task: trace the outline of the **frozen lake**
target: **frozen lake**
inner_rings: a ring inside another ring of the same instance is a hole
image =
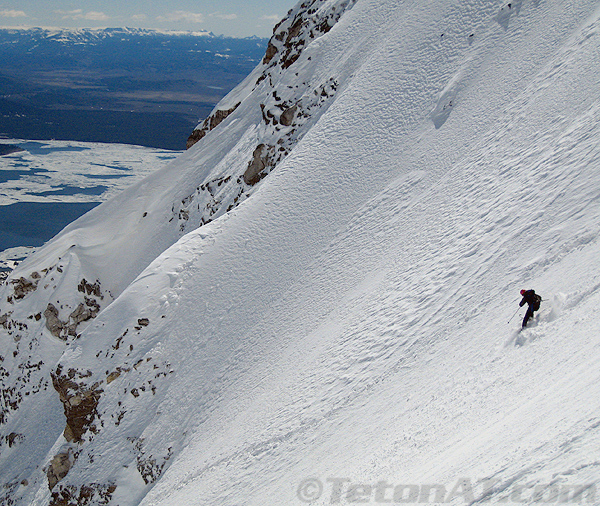
[[[0,141],[0,145],[12,145],[24,150],[0,156],[0,268],[12,265],[11,260],[22,258],[31,248],[39,247],[70,223],[103,201],[177,157],[180,152],[129,145],[62,141],[38,141],[6,139]]]

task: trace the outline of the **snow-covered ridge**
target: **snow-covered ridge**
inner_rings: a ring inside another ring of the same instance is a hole
[[[300,3],[276,29],[269,53],[252,75],[217,106],[201,138],[175,161],[75,222],[16,271],[0,293],[3,391],[1,475],[5,502],[27,505],[256,505],[406,502],[406,491],[421,502],[434,502],[426,487],[436,483],[436,503],[535,503],[552,493],[593,503],[598,465],[600,380],[597,311],[600,306],[599,106],[596,70],[600,64],[600,12],[595,1],[420,2],[329,0]],[[516,309],[520,288],[534,288],[545,298],[538,318],[521,334],[507,322]]]
[[[328,1],[324,0],[314,0],[298,3],[274,29],[263,61],[238,89],[227,96],[203,122],[199,124],[189,138],[187,144],[188,150],[229,117],[246,101],[254,106],[258,99],[261,116],[256,144],[242,172],[239,167],[197,188],[195,193],[186,197],[179,208],[179,219],[189,220],[193,214],[201,214],[192,222],[204,224],[234,208],[251,194],[255,185],[281,163],[331,103],[340,84],[334,76],[316,78],[311,69],[312,56],[307,56],[304,61],[289,69],[300,57],[305,48],[331,30],[341,16],[355,4],[355,0]],[[296,79],[299,74],[305,78],[300,82]],[[187,226],[182,222],[182,231]]]
[[[10,363],[2,366],[7,378],[13,378],[9,371],[26,367],[29,374],[7,382],[3,397],[2,420],[8,427],[30,395],[48,396],[57,391],[64,406],[67,446],[55,452],[45,472],[53,490],[79,456],[78,445],[97,430],[96,413],[106,379],[90,384],[87,369],[53,367],[62,351],[59,342],[74,343],[82,338],[82,332],[102,310],[106,309],[148,264],[182,236],[224,215],[249,197],[263,178],[285,157],[324,111],[336,91],[337,83],[333,77],[311,76],[311,55],[292,68],[283,62],[265,62],[216,108],[236,100],[235,114],[229,118],[218,116],[218,112],[207,119],[215,130],[185,154],[190,160],[190,173],[180,173],[178,164],[171,165],[107,203],[116,213],[107,223],[105,211],[88,213],[16,270],[2,287],[1,324],[17,347]],[[291,25],[292,33],[286,40],[300,51],[308,44],[306,37],[317,38],[327,31],[324,24],[339,3],[336,22],[349,2],[326,2],[318,0],[310,4],[297,6],[279,26],[274,36],[279,38]],[[72,42],[140,34],[139,30],[78,30],[40,33],[55,40]],[[31,355],[38,353],[41,344],[37,335],[49,333],[56,341],[30,371]],[[132,370],[127,357],[131,351],[126,347],[127,356],[116,359],[120,365],[107,375],[110,380]],[[307,10],[307,5],[323,7],[323,18],[313,18],[314,10]],[[231,122],[238,123],[226,137],[218,133]],[[112,357],[130,329],[124,329],[113,348]],[[9,432],[6,442],[20,440],[19,432]],[[296,73],[302,73],[306,80],[295,86]],[[146,321],[145,315],[138,315],[134,321]],[[21,347],[31,341],[23,357]],[[314,19],[319,19],[319,30],[313,26]],[[272,110],[281,112],[275,120]]]
[[[124,27],[88,28],[67,28],[45,27],[9,28],[0,28],[0,29],[8,33],[16,35],[25,35],[48,40],[64,44],[75,44],[92,43],[113,38],[136,37],[158,37],[165,36],[228,38],[221,35],[216,35],[209,31],[187,31],[151,29]],[[259,39],[254,36],[247,39]]]

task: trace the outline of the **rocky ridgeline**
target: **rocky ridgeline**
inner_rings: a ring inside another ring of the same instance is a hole
[[[276,74],[280,74],[282,70],[287,69],[299,58],[302,51],[309,43],[330,31],[345,11],[354,6],[357,0],[345,0],[334,5],[327,9],[323,9],[326,0],[314,0],[302,3],[299,7],[290,10],[285,18],[275,26],[264,57],[262,62],[264,70],[258,79],[255,88],[264,80],[269,79],[271,88],[275,87],[273,78]],[[228,109],[215,109],[192,133],[187,140],[187,149],[191,147],[221,123],[236,110],[240,102]],[[290,121],[290,111],[284,121]]]
[[[326,1],[322,0],[305,1],[298,7],[289,11],[287,16],[274,28],[274,32],[269,42],[263,62],[268,68],[259,79],[258,83],[270,76],[268,69],[278,66],[284,69],[288,68],[297,61],[303,49],[311,42],[329,31],[337,23],[344,12],[353,7],[357,0],[345,0],[326,7]]]
[[[99,351],[97,357],[113,360],[118,366],[106,371],[59,366],[61,347],[55,347],[55,355],[41,362],[41,341],[53,337],[60,346],[77,342],[83,330],[115,297],[104,287],[102,277],[91,282],[84,277],[74,244],[73,253],[53,261],[48,257],[49,266],[26,275],[10,276],[1,284],[0,322],[7,345],[0,352],[0,451],[28,443],[29,434],[18,430],[15,415],[24,402],[56,396],[62,404],[65,421],[62,444],[50,460],[42,464],[47,485],[51,492],[51,505],[108,503],[116,487],[115,483],[91,483],[74,487],[67,478],[71,469],[82,461],[86,444],[108,424],[118,426],[139,399],[155,395],[161,381],[173,372],[170,364],[163,361],[154,362],[153,357],[135,358],[139,341],[151,326],[150,321],[142,315],[132,315],[134,323],[122,334],[114,337],[112,345]],[[248,89],[249,94],[225,109],[216,109],[190,136],[188,148],[201,141],[209,142],[208,132],[223,126],[241,110],[245,98],[250,101],[244,105],[256,107],[259,119],[257,144],[247,152],[247,160],[226,174],[212,175],[199,182],[194,191],[172,205],[170,221],[180,235],[209,222],[233,209],[252,194],[259,182],[270,174],[288,155],[308,131],[324,109],[332,103],[340,85],[333,75],[320,81],[305,75],[283,80],[289,71],[297,75],[294,65],[311,42],[329,32],[345,11],[354,6],[356,0],[327,1],[314,0],[305,2],[295,8],[276,26],[255,82]],[[145,448],[143,437],[132,437],[130,441],[140,475],[146,484],[156,482],[172,453],[170,448],[159,455],[153,455]],[[0,485],[0,504],[15,504],[22,488],[37,486],[18,474]],[[119,401],[103,412],[99,408],[108,386],[119,389]]]
[[[275,27],[263,60],[261,71],[250,94],[254,98],[257,94],[262,97],[259,103],[262,120],[260,140],[249,157],[244,171],[205,181],[191,194],[172,207],[173,220],[177,220],[181,233],[211,221],[234,208],[251,195],[255,186],[284,160],[311,127],[311,119],[329,105],[334,97],[339,85],[334,76],[316,84],[296,78],[293,86],[283,84],[282,76],[288,72],[295,72],[293,65],[300,57],[303,51],[311,42],[328,33],[346,11],[353,7],[357,0],[346,0],[332,4],[323,0],[314,0],[305,2],[288,12],[287,16]],[[242,103],[238,101],[233,107],[226,109],[217,109],[193,131],[186,144],[189,149],[236,112]]]
[[[120,426],[129,409],[134,409],[139,399],[146,395],[156,396],[157,383],[174,372],[169,362],[155,362],[152,356],[134,359],[137,344],[151,324],[150,319],[142,317],[138,319],[119,336],[108,349],[99,351],[97,357],[116,359],[123,365],[100,373],[88,370],[66,369],[59,365],[51,375],[53,387],[58,394],[63,406],[66,423],[63,435],[65,441],[58,452],[44,469],[52,497],[50,506],[73,504],[83,505],[107,502],[116,488],[115,483],[90,483],[80,488],[62,481],[85,452],[85,444],[108,425]],[[135,456],[136,468],[146,484],[154,483],[160,476],[172,453],[172,447],[159,455],[150,453],[145,446],[143,437],[132,436],[127,439]],[[112,403],[113,408],[99,409],[99,403],[107,387],[114,383],[120,391],[119,401]],[[93,456],[86,453],[85,458],[93,460]]]
[[[0,355],[0,373],[3,379],[0,395],[0,426],[6,422],[11,411],[16,411],[25,396],[45,388],[49,385],[48,378],[34,373],[42,371],[43,361],[32,361],[39,343],[38,337],[31,338],[34,328],[44,327],[54,336],[65,342],[79,338],[77,331],[79,325],[95,317],[101,309],[100,303],[104,298],[97,280],[93,285],[82,278],[77,289],[83,294],[83,301],[73,309],[69,304],[61,304],[58,300],[48,304],[46,310],[35,312],[24,317],[20,307],[21,303],[38,290],[49,291],[56,289],[57,279],[63,270],[60,266],[53,266],[40,272],[34,271],[28,276],[7,280],[10,295],[6,296],[6,304],[13,309],[0,314],[0,325],[12,340],[13,350],[2,350],[8,355]],[[14,378],[9,372],[8,361],[12,362],[19,361],[18,369],[22,372]],[[70,313],[63,322],[58,316],[66,311]]]
[[[40,271],[6,281],[3,287],[6,295],[3,304],[13,309],[0,315],[0,326],[11,339],[11,347],[3,349],[0,355],[0,451],[16,448],[33,435],[14,430],[10,415],[17,412],[25,401],[41,393],[54,391],[63,406],[65,422],[63,434],[64,442],[58,451],[43,468],[51,494],[50,506],[69,505],[106,504],[117,487],[112,483],[91,483],[82,487],[61,483],[81,456],[84,443],[90,440],[108,423],[119,425],[126,413],[126,403],[119,402],[119,409],[113,413],[99,412],[98,406],[106,387],[119,379],[123,386],[122,396],[135,400],[146,394],[155,395],[157,388],[155,383],[174,372],[168,362],[153,363],[152,357],[133,359],[134,350],[142,332],[151,324],[148,318],[140,317],[121,335],[115,338],[113,345],[102,354],[106,357],[116,358],[122,365],[100,376],[87,369],[65,368],[50,361],[34,360],[40,353],[40,336],[47,332],[65,344],[76,342],[80,338],[79,327],[94,318],[112,297],[110,293],[103,291],[99,280],[92,283],[82,277],[69,303],[51,298],[66,268],[62,263]],[[152,455],[145,449],[142,437],[131,438],[132,450],[136,457],[137,469],[145,483],[152,483],[159,477],[171,454],[170,450],[164,455]],[[3,483],[0,492],[0,504],[15,505],[19,489],[33,485],[26,479],[16,477],[13,481]],[[23,316],[34,305],[31,300],[37,296],[41,302],[50,299],[45,310]]]
[[[52,369],[55,365],[53,360],[42,360],[42,337],[46,332],[66,345],[79,339],[80,326],[95,317],[106,304],[107,300],[98,280],[92,283],[82,278],[68,302],[59,298],[58,291],[66,266],[60,262],[47,268],[23,276],[8,278],[1,286],[4,297],[1,302],[0,324],[5,338],[0,360],[0,452],[14,448],[18,451],[19,446],[35,435],[24,433],[21,427],[12,422],[12,418],[25,402],[52,392],[52,386],[65,406],[66,425],[65,438],[69,441],[78,441],[83,433],[92,429],[89,420],[99,396],[98,388],[78,390],[76,381],[81,376],[80,372],[72,371],[66,376]],[[71,451],[56,456],[49,465],[49,485],[54,486],[66,472],[67,465],[75,459],[76,452]],[[28,480],[16,479],[12,482],[4,483],[0,493],[0,504],[13,504],[12,495],[21,487],[28,486]]]

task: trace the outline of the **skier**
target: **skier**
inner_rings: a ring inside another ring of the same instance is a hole
[[[533,317],[534,312],[539,310],[542,299],[542,297],[535,293],[534,289],[526,290],[522,289],[520,293],[523,298],[519,304],[520,307],[524,306],[527,302],[528,308],[522,323],[522,328],[525,328],[530,318]]]

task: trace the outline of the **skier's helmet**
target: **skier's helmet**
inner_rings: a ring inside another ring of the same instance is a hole
[[[523,295],[527,292],[525,291],[527,290],[523,289],[521,291],[520,289],[520,294]]]

